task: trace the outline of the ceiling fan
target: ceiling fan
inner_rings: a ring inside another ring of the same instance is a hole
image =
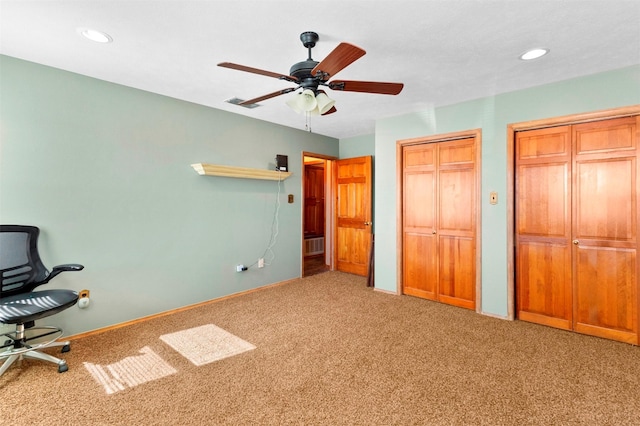
[[[228,62],[219,63],[218,66],[252,73],[280,79],[296,84],[296,87],[288,88],[250,99],[239,102],[238,105],[245,106],[298,90],[303,89],[299,96],[286,103],[296,111],[309,113],[313,115],[325,115],[336,112],[335,102],[327,97],[325,91],[318,88],[322,86],[334,90],[380,94],[395,95],[400,93],[404,85],[400,83],[362,81],[344,80],[330,80],[340,71],[367,53],[363,49],[348,43],[342,42],[323,60],[319,62],[312,59],[311,50],[319,39],[318,33],[308,31],[301,34],[300,39],[302,43],[308,50],[308,58],[304,61],[296,63],[291,67],[288,75],[273,72]]]

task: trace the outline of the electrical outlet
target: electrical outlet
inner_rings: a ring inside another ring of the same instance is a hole
[[[265,264],[264,266],[264,258],[259,258],[258,261],[258,268],[264,268]]]
[[[78,306],[80,309],[84,309],[88,307],[90,303],[89,294],[90,296],[90,291],[86,289],[84,289],[78,292],[78,294],[79,298],[77,304],[78,302]]]

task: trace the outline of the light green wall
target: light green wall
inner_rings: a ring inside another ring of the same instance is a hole
[[[301,151],[337,156],[339,152],[338,140],[74,74],[0,55],[0,222],[36,225],[42,229],[40,245],[46,265],[74,262],[86,265],[83,272],[62,274],[50,285],[91,291],[92,306],[85,311],[75,307],[56,316],[55,321],[71,335],[300,276],[301,266]],[[288,155],[292,177],[283,182],[280,195],[279,228],[272,264],[262,269],[253,268],[243,273],[235,273],[236,263],[252,264],[261,256],[269,243],[278,190],[278,182],[199,176],[189,165],[200,162],[266,169],[274,167],[275,154]],[[294,194],[296,203],[287,204],[287,194]]]
[[[627,68],[463,103],[380,120],[376,123],[375,144],[375,184],[376,192],[375,211],[378,224],[385,223],[384,227],[376,227],[375,275],[377,288],[393,292],[397,291],[396,168],[396,140],[480,128],[482,132],[481,233],[482,237],[482,312],[506,318],[508,310],[507,289],[507,206],[505,202],[507,186],[507,158],[506,141],[508,124],[565,115],[640,104],[640,65]],[[489,193],[496,190],[499,195],[499,204],[489,205]]]
[[[348,138],[340,139],[339,148],[339,158],[343,159],[364,156],[373,156],[375,152],[375,134],[371,134],[369,135],[365,135]]]

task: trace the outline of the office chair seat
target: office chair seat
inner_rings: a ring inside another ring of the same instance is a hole
[[[69,271],[81,271],[84,267],[78,264],[66,264],[55,266],[50,272],[42,262],[36,245],[40,230],[33,226],[11,225],[0,225],[0,324],[15,325],[15,331],[0,334],[0,360],[5,360],[0,367],[0,377],[15,362],[26,358],[42,360],[57,364],[59,373],[68,370],[66,361],[40,351],[45,348],[62,347],[62,352],[70,351],[70,341],[57,341],[63,335],[62,328],[50,326],[36,326],[35,321],[58,313],[75,305],[78,300],[78,293],[72,290],[58,289],[34,291],[36,287],[47,283],[61,273]]]
[[[46,290],[4,297],[0,299],[0,323],[10,324],[27,323],[55,314],[72,306],[78,301],[78,293],[71,290],[64,290],[56,289],[54,290]]]

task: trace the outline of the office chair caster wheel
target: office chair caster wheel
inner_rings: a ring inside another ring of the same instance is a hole
[[[61,350],[62,353],[69,352],[70,350],[70,345],[68,344],[66,345],[64,345]]]
[[[59,364],[58,368],[58,372],[61,373],[68,371],[68,366],[65,362],[64,364]]]

